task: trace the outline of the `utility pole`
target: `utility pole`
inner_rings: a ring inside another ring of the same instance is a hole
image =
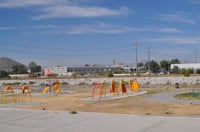
[[[138,56],[137,45],[137,41],[135,45],[136,51],[136,56],[135,54],[136,60],[136,78],[138,75]]]
[[[150,73],[150,47],[148,47],[148,73]]]

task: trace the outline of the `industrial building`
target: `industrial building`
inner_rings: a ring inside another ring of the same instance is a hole
[[[117,68],[118,67],[106,66],[85,66],[69,67],[63,67],[57,66],[59,67],[54,67],[44,68],[44,72],[46,75],[51,74],[56,74],[60,76],[70,76],[74,74],[79,75],[91,74],[96,73],[102,73],[116,70]]]
[[[200,63],[189,63],[185,64],[171,64],[171,69],[176,68],[174,67],[178,67],[180,69],[192,69],[197,70],[195,69],[200,69]]]

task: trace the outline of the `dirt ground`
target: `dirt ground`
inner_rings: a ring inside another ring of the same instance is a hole
[[[21,106],[21,108],[30,109],[44,110],[59,111],[75,111],[80,112],[78,111],[89,112],[114,113],[127,114],[153,115],[178,115],[191,116],[200,115],[200,105],[188,104],[175,104],[165,103],[157,101],[151,101],[146,98],[149,94],[155,94],[155,93],[162,92],[166,92],[175,90],[174,86],[141,86],[141,90],[146,90],[150,92],[148,94],[131,97],[129,97],[121,99],[104,101],[89,102],[81,100],[81,99],[89,97],[91,97],[91,92],[92,86],[88,86],[82,85],[84,86],[62,86],[62,90],[74,91],[76,92],[66,94],[56,95],[48,95],[36,96],[32,96],[33,104],[31,105],[25,106]],[[187,86],[182,86],[182,88],[187,88]],[[35,104],[34,102],[39,102]]]

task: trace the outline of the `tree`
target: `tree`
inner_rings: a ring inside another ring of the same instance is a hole
[[[169,65],[170,65],[169,61],[163,60],[161,60],[160,63],[160,68],[166,71],[169,71]]]
[[[180,63],[179,59],[172,59],[170,63],[171,64],[180,64]]]
[[[139,67],[143,67],[144,66],[143,62],[139,62],[141,63],[137,63],[138,68]]]
[[[27,68],[23,65],[14,65],[12,68],[12,73],[15,74],[26,74],[27,72]]]
[[[36,64],[35,62],[30,62],[29,66],[30,72],[32,76],[38,76],[41,71],[41,66]]]
[[[38,65],[34,62],[32,60],[29,64],[29,68],[32,67],[34,67]]]
[[[200,69],[196,69],[196,73],[199,74],[200,74]]]
[[[179,73],[179,69],[178,66],[174,66],[171,71],[173,73]]]
[[[119,74],[123,73],[124,70],[121,68],[119,67],[115,69],[114,72],[115,74]]]
[[[159,65],[156,61],[153,60],[149,62],[150,68],[151,71],[154,72],[154,73],[159,71],[160,70],[160,66]],[[146,69],[148,69],[148,61],[145,65]]]
[[[0,70],[0,78],[5,78],[9,77],[9,73],[3,70]]]

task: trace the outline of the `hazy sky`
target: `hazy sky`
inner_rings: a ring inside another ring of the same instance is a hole
[[[148,48],[150,52],[150,59],[155,61],[166,60],[177,58],[184,62],[199,62],[200,50],[200,0],[0,0],[0,56],[6,56],[28,65],[32,61],[43,66],[53,66],[62,65],[66,66],[90,64],[107,65],[111,65],[114,59],[118,63],[123,63],[131,65],[135,64],[136,48],[136,42],[138,49],[138,62],[144,62],[148,60]]]

